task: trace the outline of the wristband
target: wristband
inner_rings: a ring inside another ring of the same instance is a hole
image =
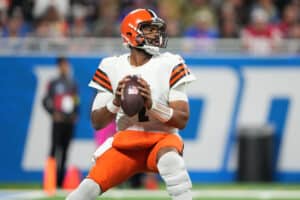
[[[164,123],[168,121],[172,118],[174,110],[166,105],[153,101],[151,109],[149,110],[150,114],[152,114],[155,118]]]
[[[111,113],[115,114],[118,113],[119,109],[120,111],[120,106],[116,106],[113,102],[113,100],[109,101],[106,105],[106,107]]]

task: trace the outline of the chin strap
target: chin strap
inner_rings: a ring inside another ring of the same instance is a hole
[[[141,49],[150,54],[156,56],[157,54],[158,56],[160,52],[159,51],[159,47],[151,46],[152,45],[148,45],[144,44],[146,45],[140,46],[135,47]]]
[[[160,51],[159,53],[160,48],[158,47],[153,46],[149,45],[146,45],[146,44],[142,46],[137,46],[133,48],[136,48],[141,49],[150,54],[151,55],[155,56],[160,54]],[[127,43],[123,43],[123,46],[127,48],[130,48],[130,44]]]

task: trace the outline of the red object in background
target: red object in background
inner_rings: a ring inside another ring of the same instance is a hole
[[[79,184],[80,184],[82,177],[82,175],[79,169],[75,166],[70,166],[67,170],[63,183],[62,187],[66,190],[72,190],[76,189]]]
[[[152,190],[157,190],[159,187],[158,181],[155,174],[147,173],[145,176],[144,181],[144,185],[145,189]]]
[[[261,30],[254,28],[256,27],[250,26],[246,27],[245,30],[247,33],[253,37],[261,37],[271,39],[276,30],[276,27],[269,25],[265,27],[266,28],[260,29]]]
[[[60,94],[62,95],[56,94],[54,97],[54,106],[55,110],[61,112],[63,111],[62,104],[63,98],[67,96],[72,96],[69,94]]]

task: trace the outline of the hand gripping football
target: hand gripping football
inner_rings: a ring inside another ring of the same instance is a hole
[[[139,84],[137,80],[138,79],[137,76],[131,76],[130,80],[125,83],[125,88],[124,86],[123,92],[121,96],[121,107],[126,115],[130,116],[130,117],[135,115],[136,114],[143,108],[144,104],[144,99],[139,92],[138,85],[139,87]]]

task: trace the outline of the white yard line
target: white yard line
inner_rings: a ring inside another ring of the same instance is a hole
[[[201,190],[193,190],[193,197],[198,198],[229,198],[233,199],[244,198],[269,199],[276,199],[281,198],[292,199],[296,199],[300,200],[300,191],[290,190],[238,190],[232,189],[224,190],[206,189]],[[137,198],[146,197],[161,198],[168,197],[167,192],[160,190],[156,191],[142,190],[110,190],[102,196],[115,198],[120,197],[132,198],[136,197]]]
[[[46,196],[44,192],[40,190],[0,190],[0,200],[22,200],[20,199],[26,200],[27,198],[27,200],[31,199],[31,200],[39,198],[44,198]]]
[[[235,199],[250,198],[263,200],[268,199],[283,199],[292,200],[296,199],[300,200],[300,191],[294,190],[248,190],[222,189],[221,190],[215,189],[202,189],[200,190],[193,190],[193,197],[198,198],[226,198]],[[143,198],[147,197],[152,198],[167,198],[168,196],[166,191],[160,190],[155,190],[151,191],[147,190],[137,190],[117,189],[113,189],[103,194],[103,197],[118,198]],[[41,190],[35,190],[31,191],[27,190],[0,190],[0,200],[26,200],[24,199],[31,200],[37,198],[43,198],[48,196]],[[56,195],[64,196],[68,193],[65,191],[58,191]]]

